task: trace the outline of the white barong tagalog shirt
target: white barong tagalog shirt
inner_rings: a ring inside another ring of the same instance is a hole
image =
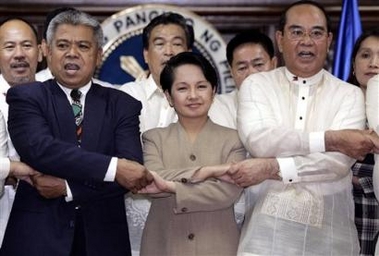
[[[350,168],[355,160],[337,152],[325,152],[324,132],[328,130],[353,129],[363,129],[365,124],[364,99],[360,89],[336,78],[324,70],[310,78],[301,78],[293,75],[284,66],[273,71],[253,74],[245,80],[240,89],[237,122],[241,140],[253,157],[276,157],[284,181],[268,180],[257,186],[253,186],[245,190],[247,207],[246,217],[240,240],[238,255],[357,255],[359,251],[357,232],[354,225],[354,205],[352,195],[351,173]]]

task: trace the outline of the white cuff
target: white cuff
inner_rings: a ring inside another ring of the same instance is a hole
[[[310,153],[325,152],[325,132],[323,131],[319,132],[311,132],[309,135],[309,147]]]
[[[66,202],[70,202],[73,201],[73,196],[69,186],[67,180],[65,180],[66,192],[67,196],[66,194],[65,200]]]
[[[3,180],[8,177],[10,170],[10,162],[9,158],[5,157],[1,158],[0,159],[0,180]]]
[[[280,172],[282,177],[282,181],[286,184],[299,182],[300,180],[294,161],[292,158],[277,158],[278,163],[280,168]]]
[[[104,179],[104,181],[108,182],[112,182],[116,180],[115,179],[117,168],[117,157],[112,157],[106,173]]]

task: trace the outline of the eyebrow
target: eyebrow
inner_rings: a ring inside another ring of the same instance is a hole
[[[252,62],[254,63],[259,61],[263,61],[265,59],[262,57],[257,57],[259,58],[254,58],[250,60],[246,61],[245,60],[243,61],[238,61],[237,60],[236,65],[248,64]]]
[[[25,40],[18,41],[12,40],[8,40],[4,41],[4,44],[9,43],[16,43],[20,42],[23,43],[27,42],[30,43],[34,43],[34,40],[28,39],[23,39]]]
[[[154,38],[153,37],[153,42],[159,40],[163,40],[167,41],[167,38],[166,38],[159,36]],[[180,36],[176,36],[170,39],[171,40],[180,40],[185,41],[185,38],[184,38]]]
[[[94,42],[87,40],[70,40],[62,38],[60,39],[56,39],[56,42],[61,42],[72,43],[70,42],[77,43],[84,43],[91,44]]]
[[[302,26],[298,25],[291,25],[287,28],[292,29],[306,29]],[[310,29],[312,30],[316,29],[323,30],[325,31],[326,29],[325,27],[320,25],[315,25],[317,26],[314,26]]]
[[[255,58],[252,60],[253,62],[264,61],[264,58],[260,57],[256,58]]]

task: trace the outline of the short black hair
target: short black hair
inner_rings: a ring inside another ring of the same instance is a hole
[[[151,20],[147,26],[143,29],[143,33],[142,37],[143,43],[143,48],[147,50],[149,46],[149,40],[151,33],[152,30],[156,27],[160,25],[165,25],[174,24],[179,26],[184,30],[186,38],[187,47],[188,49],[192,49],[194,42],[194,31],[192,25],[189,24],[183,16],[177,13],[169,12],[160,15]]]
[[[39,42],[38,37],[38,33],[36,29],[30,22],[25,19],[20,17],[15,16],[13,17],[8,17],[4,19],[0,22],[0,27],[4,24],[8,22],[13,20],[17,20],[21,21],[25,23],[30,27],[33,32],[35,36],[36,41],[37,43]]]
[[[365,40],[369,37],[374,37],[379,38],[379,28],[374,28],[363,32],[357,39],[354,45],[351,57],[350,73],[348,78],[347,81],[348,82],[355,85],[360,86],[360,85],[355,75],[353,66],[354,66],[356,56],[357,56],[359,49],[360,49],[363,42]]]
[[[331,30],[331,22],[330,18],[325,9],[320,3],[314,1],[308,0],[302,0],[295,2],[288,6],[282,13],[279,20],[278,29],[279,31],[283,32],[287,21],[287,12],[292,8],[296,6],[303,5],[311,5],[321,10],[325,17],[327,25],[327,32],[330,32]]]
[[[166,64],[160,75],[160,83],[162,87],[163,91],[167,91],[171,95],[171,89],[175,79],[175,70],[179,67],[183,65],[190,64],[199,67],[202,71],[207,81],[212,85],[212,89],[217,90],[218,85],[218,81],[217,74],[215,69],[205,57],[197,53],[193,52],[182,52],[171,58]]]
[[[236,48],[237,48],[241,45],[246,44],[260,44],[270,57],[271,58],[273,58],[275,53],[274,51],[274,47],[273,42],[270,37],[256,29],[245,31],[239,33],[232,38],[227,45],[226,52],[228,62],[231,67],[233,60],[233,54]]]
[[[44,22],[44,29],[42,37],[42,39],[45,39],[46,41],[46,36],[48,27],[52,19],[62,12],[75,10],[75,8],[71,7],[62,7],[55,9],[50,12],[46,15],[46,18]]]

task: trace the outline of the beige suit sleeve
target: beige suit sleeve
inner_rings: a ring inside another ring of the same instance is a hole
[[[147,169],[155,171],[164,179],[177,182],[176,185],[176,198],[176,209],[173,209],[178,213],[185,213],[201,211],[212,211],[229,207],[238,199],[242,190],[243,189],[232,184],[220,181],[216,179],[210,179],[200,183],[193,184],[189,182],[190,177],[202,166],[179,169],[166,169],[159,152],[163,149],[161,141],[151,133],[144,133],[143,137],[144,153],[144,162]],[[237,135],[232,145],[230,145],[231,150],[228,154],[226,162],[239,161],[245,159],[246,152]]]

